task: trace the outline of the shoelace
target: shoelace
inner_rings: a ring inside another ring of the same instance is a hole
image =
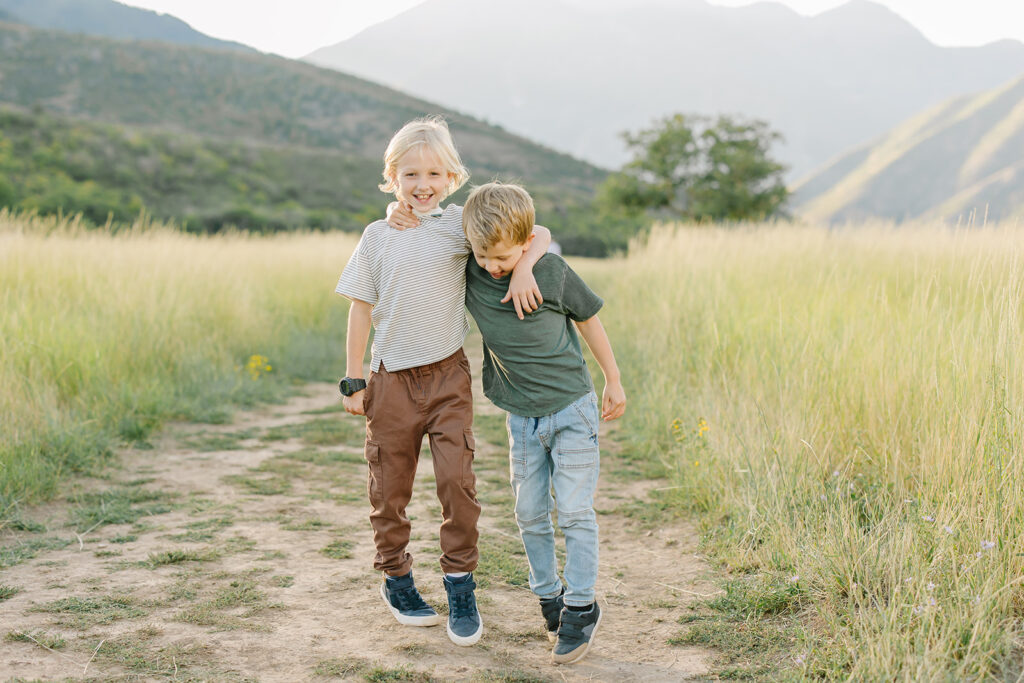
[[[398,609],[401,611],[413,611],[427,608],[428,606],[415,588],[410,586],[402,589],[392,590],[391,594],[398,603]]]
[[[451,610],[454,617],[456,618],[474,615],[476,611],[475,602],[475,597],[473,591],[475,584],[468,584],[464,586],[458,586],[452,589],[451,594]]]

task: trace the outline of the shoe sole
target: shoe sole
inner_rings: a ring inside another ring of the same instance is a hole
[[[383,583],[380,585],[380,594],[384,602],[391,611],[396,620],[401,624],[410,626],[425,627],[434,626],[440,624],[441,620],[441,616],[436,614],[419,617],[413,617],[405,615],[391,605],[386,596]]]
[[[547,631],[547,637],[549,641],[549,642],[554,643],[557,639],[557,631]]]
[[[572,651],[563,655],[556,655],[552,650],[552,662],[556,664],[568,664],[578,662],[586,655],[594,641],[601,621],[604,615],[604,610],[602,609],[595,624],[589,641]]]
[[[446,621],[446,628],[448,636],[453,643],[459,646],[470,646],[478,642],[482,636],[483,626],[482,618],[481,616],[479,627],[476,632],[468,636],[463,637],[456,634],[452,631],[450,624]]]

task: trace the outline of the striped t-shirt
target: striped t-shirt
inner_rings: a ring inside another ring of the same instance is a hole
[[[462,206],[448,205],[440,217],[423,217],[419,227],[398,231],[381,219],[367,226],[338,283],[335,293],[374,305],[371,318],[374,329],[371,369],[376,372],[382,362],[389,372],[436,362],[448,357],[462,347],[468,330],[468,322],[465,311],[465,267],[471,248],[462,228]]]

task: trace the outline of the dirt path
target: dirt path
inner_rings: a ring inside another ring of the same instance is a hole
[[[417,629],[398,625],[380,601],[377,576],[370,566],[373,546],[367,515],[361,420],[342,413],[335,386],[317,383],[286,404],[238,414],[230,426],[172,425],[146,450],[126,450],[117,481],[95,483],[72,504],[34,511],[32,517],[44,525],[0,532],[0,650],[0,679],[298,681],[308,680],[641,681],[698,680],[705,673],[714,653],[668,644],[702,594],[713,593],[706,565],[695,554],[697,537],[687,524],[652,524],[636,513],[649,490],[664,483],[637,478],[612,434],[604,436],[599,516],[602,546],[598,594],[607,613],[593,649],[580,664],[553,667],[536,600],[527,588],[525,558],[512,518],[502,415],[477,392],[478,493],[483,505],[478,599],[485,624],[484,638],[472,648],[454,647],[441,627]],[[412,504],[414,570],[425,599],[441,609],[446,605],[437,562],[439,509],[426,447]]]

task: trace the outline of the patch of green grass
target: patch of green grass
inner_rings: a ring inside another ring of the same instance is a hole
[[[473,429],[475,434],[483,440],[500,448],[508,449],[508,435],[506,423],[506,415],[502,414],[474,414]]]
[[[742,578],[731,580],[725,583],[725,594],[708,602],[708,606],[735,619],[755,618],[798,611],[804,592],[797,583],[763,577],[756,578]]]
[[[307,415],[318,415],[329,414],[346,413],[345,409],[343,405],[340,401],[336,404],[331,405],[322,408],[304,411],[300,414]]]
[[[331,527],[331,524],[318,518],[310,518],[300,521],[290,521],[281,525],[281,529],[293,531],[309,531],[326,529]]]
[[[338,464],[365,464],[365,457],[362,452],[330,451],[325,451],[309,448],[283,454],[277,457],[309,463],[321,466],[328,466]]]
[[[261,590],[253,579],[246,577],[240,578],[236,577],[217,590],[213,596],[185,610],[177,615],[176,620],[203,626],[211,626],[221,630],[244,630],[265,632],[270,630],[269,626],[249,621],[248,618],[255,616],[268,609],[280,609],[282,605],[267,602],[267,595]],[[231,614],[228,610],[245,609],[241,614]]]
[[[97,625],[105,625],[118,620],[135,618],[145,616],[148,612],[140,607],[136,599],[126,595],[114,595],[110,596],[80,598],[76,597],[63,598],[30,608],[29,611],[47,613],[57,615],[56,620],[57,624],[81,630]]]
[[[116,536],[110,539],[110,543],[122,544],[134,542],[137,540],[137,536],[133,534],[122,535]]]
[[[598,510],[598,514],[605,514],[623,516],[632,520],[642,529],[652,529],[671,521],[682,519],[687,513],[688,507],[680,505],[679,496],[676,491],[669,489],[664,490],[652,490],[645,500],[632,499],[610,510]]]
[[[181,533],[169,535],[163,537],[175,542],[189,542],[193,543],[210,541],[214,538],[215,532],[207,530],[192,530]]]
[[[192,530],[204,530],[208,529],[217,530],[225,528],[234,524],[234,519],[225,515],[220,517],[212,518],[186,523],[185,528]]]
[[[19,516],[3,520],[0,520],[0,530],[22,531],[34,533],[45,533],[46,529],[45,525],[30,520],[26,520]]]
[[[293,438],[300,438],[304,443],[312,445],[334,445],[342,443],[358,444],[365,438],[365,423],[359,420],[337,417],[317,419],[299,423],[278,426],[268,429],[261,438],[264,441],[278,441]]]
[[[58,634],[53,634],[43,631],[33,631],[29,633],[15,630],[7,633],[4,638],[4,642],[20,642],[33,643],[45,649],[50,649],[54,650],[61,649],[66,646],[66,640]]]
[[[17,587],[8,585],[0,584],[0,601],[4,601],[12,597],[23,590],[19,587]]]
[[[93,553],[95,557],[99,558],[103,558],[120,556],[124,553],[119,550],[98,550]]]
[[[241,442],[256,438],[258,430],[251,428],[239,432],[221,433],[210,433],[202,432],[181,441],[183,446],[204,452],[239,450],[245,447]]]
[[[269,580],[272,585],[282,588],[288,588],[294,585],[294,576],[288,575],[273,575]]]
[[[336,540],[320,550],[321,554],[333,559],[349,559],[353,557],[352,550],[354,543],[348,540]]]
[[[224,481],[248,490],[248,492],[258,495],[280,495],[291,491],[291,479],[281,476],[277,476],[266,478],[258,478],[241,475],[230,475],[223,478]]]
[[[210,644],[199,642],[178,642],[168,645],[160,646],[150,642],[161,634],[161,630],[153,626],[147,626],[136,631],[115,637],[105,638],[94,647],[97,660],[123,667],[133,673],[129,678],[134,681],[138,676],[145,680],[180,680],[185,681],[240,680],[236,672],[223,671],[209,665],[215,654]]]
[[[543,678],[527,672],[515,669],[503,669],[501,670],[486,670],[474,676],[472,680],[487,683],[550,683],[553,681],[562,679]]]
[[[166,551],[151,553],[141,565],[154,569],[162,566],[183,564],[189,562],[205,562],[218,559],[221,555],[218,551],[211,549],[199,550],[176,549]]]
[[[78,505],[73,513],[74,522],[79,529],[92,529],[109,524],[127,524],[136,522],[140,518],[168,512],[175,508],[170,502],[174,498],[170,493],[148,490],[131,484],[100,492],[83,494],[75,500]]]
[[[36,557],[40,551],[61,549],[72,543],[71,539],[52,537],[32,538],[5,546],[0,547],[0,569],[9,568],[29,559]]]
[[[487,550],[481,553],[478,566],[473,575],[481,588],[486,588],[492,584],[505,584],[524,587],[528,585],[529,570],[522,542],[518,539],[501,535],[481,535],[479,546]]]
[[[333,658],[321,661],[316,664],[312,672],[317,676],[328,677],[344,677],[362,672],[368,669],[367,663],[362,659],[351,657],[344,658]]]
[[[370,683],[384,683],[400,681],[414,683],[431,683],[435,680],[427,673],[415,670],[407,666],[391,667],[386,667],[378,665],[363,672],[364,679]]]

